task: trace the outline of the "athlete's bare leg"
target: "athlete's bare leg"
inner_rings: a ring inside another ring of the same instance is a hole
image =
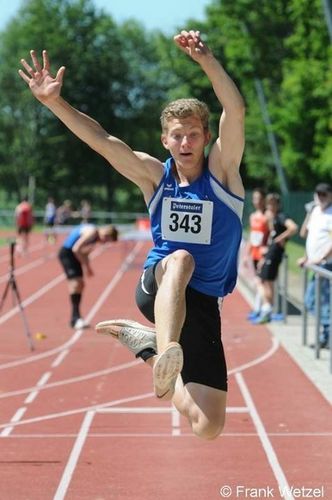
[[[158,353],[162,353],[170,342],[178,342],[186,314],[185,291],[194,270],[194,261],[191,255],[185,250],[178,250],[158,263],[156,268],[155,275],[158,286],[158,290],[155,302],[155,323],[157,335],[157,339]]]
[[[172,400],[172,402],[178,411],[187,418],[194,434],[201,438],[210,440],[214,439],[220,435],[224,427],[226,410],[227,392],[201,384],[195,383],[189,383],[184,386],[182,380],[181,375],[179,375],[176,382],[175,391]],[[156,356],[147,360],[147,365],[148,363],[152,368],[157,357]]]

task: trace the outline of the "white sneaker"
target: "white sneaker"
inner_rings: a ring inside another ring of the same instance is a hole
[[[109,320],[98,323],[95,328],[97,332],[102,334],[111,335],[119,340],[120,343],[127,347],[130,351],[136,355],[145,349],[149,348],[153,349],[157,352],[156,334],[154,329],[143,325],[134,321],[122,319],[116,320]]]
[[[175,389],[175,385],[177,378],[181,371],[183,366],[183,352],[181,346],[176,342],[171,342],[163,353],[158,356],[153,368],[153,376],[154,390],[157,398],[168,400],[172,399]]]
[[[80,318],[78,318],[75,323],[73,327],[73,328],[77,330],[82,329],[89,328],[90,326],[84,319]]]

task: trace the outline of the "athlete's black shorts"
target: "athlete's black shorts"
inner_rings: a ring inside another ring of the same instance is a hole
[[[66,275],[68,279],[73,279],[83,277],[83,272],[81,264],[74,254],[71,249],[69,249],[62,247],[59,252],[58,256]]]
[[[263,265],[258,275],[263,280],[270,281],[274,281],[278,274],[278,270],[283,257],[284,251],[284,247],[283,247],[276,243],[272,243],[267,252],[265,256]]]
[[[218,298],[201,293],[188,286],[186,290],[186,318],[181,332],[180,341],[184,354],[184,365],[181,373],[184,384],[194,382],[222,390],[227,392],[227,369],[221,337],[221,324]],[[157,291],[157,285],[154,274],[155,266],[151,266],[143,272],[136,289],[136,302],[139,309],[150,322],[154,323],[154,304]]]

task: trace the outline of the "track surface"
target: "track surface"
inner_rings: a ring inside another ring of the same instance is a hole
[[[227,423],[223,435],[213,442],[205,442],[193,436],[187,422],[167,403],[161,403],[153,397],[150,370],[113,339],[95,334],[93,328],[75,332],[68,327],[69,309],[67,285],[56,257],[58,246],[46,245],[41,236],[33,235],[28,257],[16,257],[15,275],[35,349],[31,352],[21,313],[13,303],[13,295],[10,289],[0,314],[0,500],[108,500],[112,499],[147,500],[201,500],[249,498],[319,498],[332,499],[332,422],[330,406],[264,326],[254,326],[244,320],[250,308],[238,290],[225,300],[222,315],[223,338],[229,370],[229,390]],[[95,250],[93,260],[95,276],[88,281],[83,306],[86,319],[93,325],[104,319],[128,317],[145,323],[134,302],[134,291],[149,243],[145,241],[121,241],[116,244]],[[1,295],[8,279],[8,247],[0,249],[0,291]],[[40,340],[35,337],[38,333],[45,337]]]

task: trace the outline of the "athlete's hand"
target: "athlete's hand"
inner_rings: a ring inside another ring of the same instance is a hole
[[[195,61],[199,63],[206,56],[211,54],[211,52],[207,45],[202,41],[200,36],[200,32],[192,30],[188,31],[182,30],[180,34],[176,35],[173,39],[176,44],[181,50]]]
[[[37,58],[35,51],[31,50],[30,53],[34,69],[27,63],[25,59],[21,59],[21,63],[26,72],[20,69],[18,72],[22,79],[28,84],[33,95],[40,101],[45,104],[59,97],[61,90],[65,69],[62,65],[58,71],[55,77],[51,76],[50,71],[50,65],[46,49],[42,52],[43,64],[43,68],[40,64]]]

